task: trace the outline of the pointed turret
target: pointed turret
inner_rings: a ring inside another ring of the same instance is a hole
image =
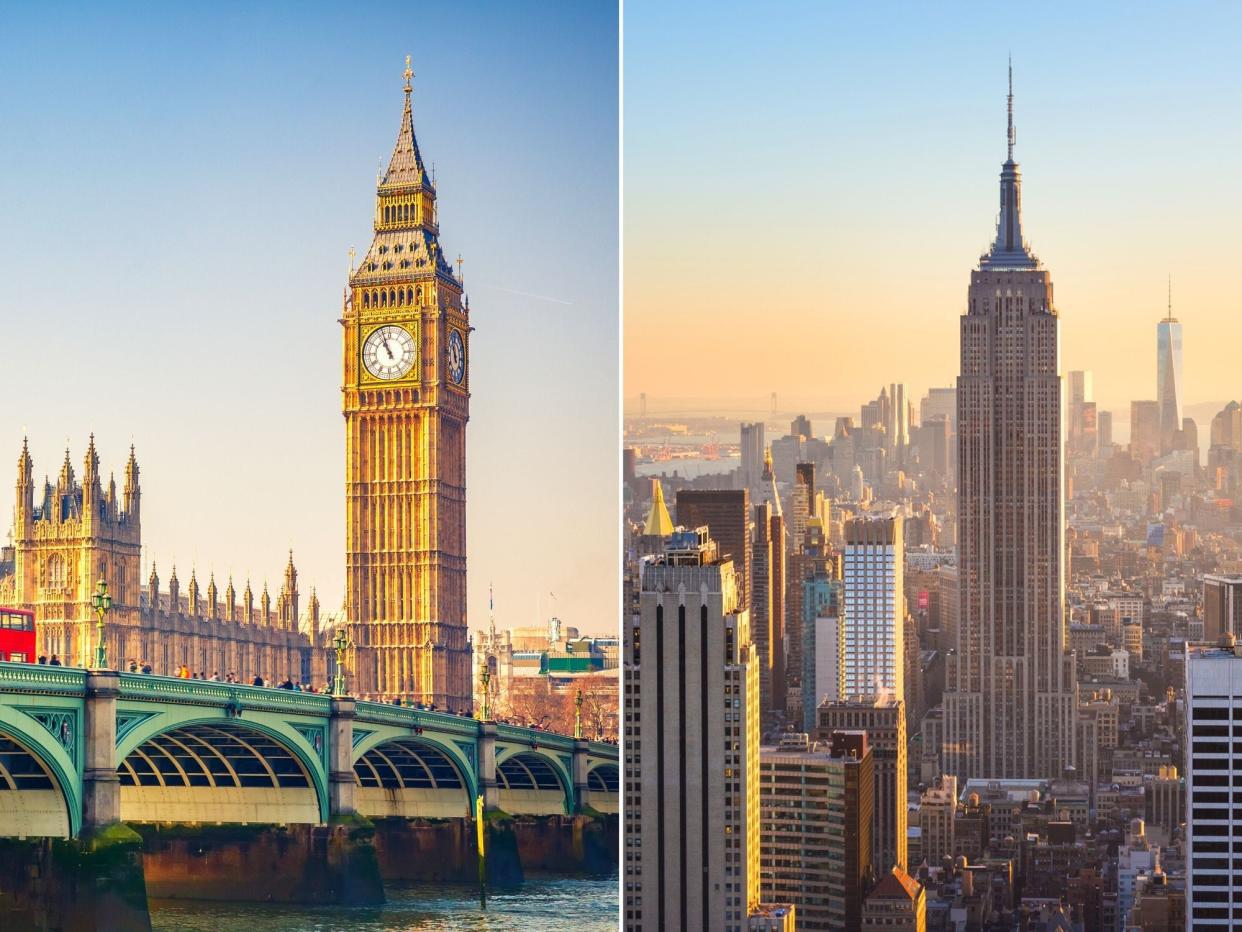
[[[665,503],[662,486],[658,479],[653,479],[653,494],[652,503],[644,527],[644,536],[651,536],[666,537],[673,532],[674,527]]]
[[[980,269],[993,270],[1011,270],[1034,269],[1039,268],[1039,261],[1031,252],[1023,236],[1021,226],[1021,172],[1012,155],[1016,139],[1013,118],[1013,98],[1012,65],[1010,61],[1009,70],[1009,91],[1007,99],[1008,128],[1007,133],[1008,157],[1002,168],[1000,187],[1000,209],[996,237],[990,252],[980,259]]]
[[[95,444],[93,431],[89,436],[88,447],[84,457],[84,482],[88,482],[93,479],[98,479],[99,475],[99,460]]]
[[[125,468],[125,480],[123,494],[124,498],[123,507],[127,522],[132,524],[139,520],[140,512],[140,499],[139,468],[136,458],[134,447],[131,443],[129,458]]]
[[[237,610],[236,593],[231,573],[226,587],[225,596],[225,605],[226,619],[230,622],[237,622]]]
[[[88,529],[99,512],[102,493],[99,470],[99,460],[95,445],[93,432],[91,433],[83,462],[82,493],[82,513]]]
[[[213,620],[217,620],[219,616],[218,593],[216,584],[214,580],[214,572],[211,572],[207,589],[207,605],[208,617]]]
[[[28,449],[27,437],[23,437],[22,449],[17,464],[15,527],[15,537],[19,540],[28,539],[31,533],[34,511],[33,461]]]
[[[253,594],[248,577],[243,594],[242,613],[242,619],[245,624],[254,624],[254,613]]]
[[[192,565],[191,576],[187,588],[189,616],[196,618],[200,616],[200,608],[199,587],[196,578],[196,570]]]
[[[265,580],[260,600],[260,607],[261,611],[260,618],[260,623],[264,625],[270,625],[271,621],[270,609],[271,603],[267,582]]]
[[[66,445],[65,455],[62,465],[62,469],[58,478],[57,492],[61,495],[67,495],[73,491],[75,480],[75,476],[71,462],[70,449]]]
[[[148,581],[148,600],[150,608],[153,614],[158,614],[160,609],[159,598],[159,579],[156,562],[152,562],[151,568]]]
[[[320,646],[319,642],[320,628],[320,604],[314,587],[312,587],[308,603],[308,615],[309,629],[308,633],[312,647],[316,647]]]
[[[281,627],[287,630],[296,631],[298,626],[299,610],[299,597],[297,585],[297,573],[293,560],[293,553],[290,549],[282,587],[278,604],[278,619]]]
[[[180,614],[179,589],[179,582],[177,576],[175,563],[171,569],[168,585],[170,613],[175,614]]]

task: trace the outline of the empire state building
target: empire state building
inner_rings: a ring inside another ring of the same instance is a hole
[[[1062,435],[1062,383],[1059,366],[1059,318],[1054,305],[1052,279],[1024,240],[1021,227],[1021,175],[1014,157],[1012,68],[1008,104],[1008,157],[1000,174],[1000,211],[995,243],[971,274],[966,313],[960,318],[960,374],[957,381],[959,476],[958,491],[959,625],[956,655],[951,658],[945,697],[944,769],[962,778],[1053,778],[1075,761],[1076,684],[1072,654],[1067,653],[1064,611],[1064,481]]]

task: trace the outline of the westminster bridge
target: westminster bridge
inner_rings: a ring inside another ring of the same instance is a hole
[[[453,860],[474,866],[478,812],[487,826],[513,820],[529,825],[575,825],[575,850],[581,850],[581,822],[605,821],[614,835],[619,802],[618,746],[444,713],[319,694],[140,674],[0,662],[0,839],[87,839],[117,827],[136,829],[144,841],[145,883],[155,896],[170,846],[162,840],[171,829],[199,855],[223,836],[227,845],[264,846],[243,833],[265,825],[286,834],[302,830],[302,860],[334,827],[349,826],[349,837],[380,849],[379,866],[385,877],[410,871],[395,864],[417,849],[433,862],[425,876]],[[248,856],[234,850],[221,860],[220,888],[236,892],[246,879],[227,875]],[[374,880],[370,893],[336,892],[336,900],[375,899]],[[198,880],[212,872],[207,861],[193,867]],[[0,901],[5,893],[4,863],[0,863]],[[508,841],[515,861],[522,841]],[[184,864],[168,871],[184,879]],[[316,889],[310,899],[335,895]]]

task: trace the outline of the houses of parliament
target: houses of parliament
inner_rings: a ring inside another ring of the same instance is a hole
[[[113,477],[104,486],[93,434],[84,457],[81,479],[75,473],[68,449],[55,484],[48,478],[36,490],[33,459],[25,441],[18,459],[12,543],[0,552],[0,604],[35,612],[38,652],[59,657],[66,665],[85,665],[95,642],[95,618],[91,602],[98,578],[106,579],[113,602],[103,630],[108,659],[117,666],[133,661],[150,663],[156,673],[171,675],[183,664],[195,673],[227,675],[231,671],[248,682],[254,674],[275,681],[290,677],[322,685],[327,677],[326,657],[319,647],[320,607],[313,590],[302,616],[296,570],[291,552],[274,605],[265,583],[257,604],[249,579],[239,597],[231,577],[222,592],[212,573],[203,587],[194,568],[183,590],[174,566],[163,588],[154,562],[145,581],[141,577],[141,493],[138,461],[131,446],[120,493]]]
[[[469,410],[469,320],[462,282],[440,247],[435,182],[419,150],[413,125],[411,72],[407,58],[401,123],[387,170],[378,181],[371,248],[349,277],[340,320],[343,333],[342,411],[345,425],[346,577],[344,615],[352,648],[349,664],[353,694],[429,704],[457,712],[471,709],[472,678],[466,614],[465,431]],[[203,586],[193,569],[184,590],[173,568],[163,589],[154,562],[145,582],[141,577],[141,499],[138,462],[132,450],[119,493],[115,481],[103,482],[92,436],[78,480],[68,452],[58,478],[35,490],[32,456],[24,444],[18,461],[13,539],[0,557],[0,603],[35,611],[39,652],[59,655],[67,663],[82,664],[94,642],[92,599],[97,578],[106,578],[113,601],[104,626],[108,658],[117,666],[129,659],[149,660],[157,673],[170,673],[183,664],[195,671],[323,682],[327,677],[326,638],[321,636],[319,606],[313,592],[303,616],[292,553],[274,603],[265,584],[257,604],[248,580],[239,600],[231,578],[222,594],[213,574]]]

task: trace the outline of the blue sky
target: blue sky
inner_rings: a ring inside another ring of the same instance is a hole
[[[950,384],[957,371],[958,325],[971,269],[994,235],[1000,166],[1005,157],[1005,58],[1012,52],[1026,234],[1052,273],[1062,322],[1063,368],[1093,368],[1098,400],[1122,414],[1131,399],[1155,397],[1155,324],[1165,309],[1166,275],[1173,274],[1174,310],[1184,323],[1187,400],[1224,401],[1238,394],[1230,350],[1242,336],[1238,291],[1233,284],[1242,196],[1236,165],[1242,131],[1234,116],[1242,103],[1242,7],[1221,3],[1168,4],[662,3],[632,0],[625,7],[626,403],[647,394],[749,398],[762,408],[770,390],[851,409],[890,381],[906,381],[919,395],[929,385]],[[710,366],[730,374],[718,384],[697,386],[684,376]],[[663,320],[661,340],[643,340]]]
[[[370,241],[376,170],[390,153],[401,115],[404,55],[413,56],[415,124],[424,157],[436,164],[442,241],[449,256],[462,255],[473,326],[468,480],[471,626],[486,626],[488,582],[494,580],[498,625],[531,624],[552,613],[589,631],[611,631],[616,623],[617,149],[617,16],[609,4],[549,2],[352,6],[328,3],[8,5],[0,18],[0,295],[6,390],[0,410],[0,462],[15,462],[24,428],[29,432],[38,475],[57,472],[68,437],[76,469],[93,429],[105,468],[120,472],[132,441],[142,466],[144,543],[166,579],[174,559],[183,582],[191,569],[278,585],[287,547],[294,547],[304,591],[315,584],[327,609],[339,604],[343,593],[343,426],[340,411],[341,299],[351,245],[363,253]]]

